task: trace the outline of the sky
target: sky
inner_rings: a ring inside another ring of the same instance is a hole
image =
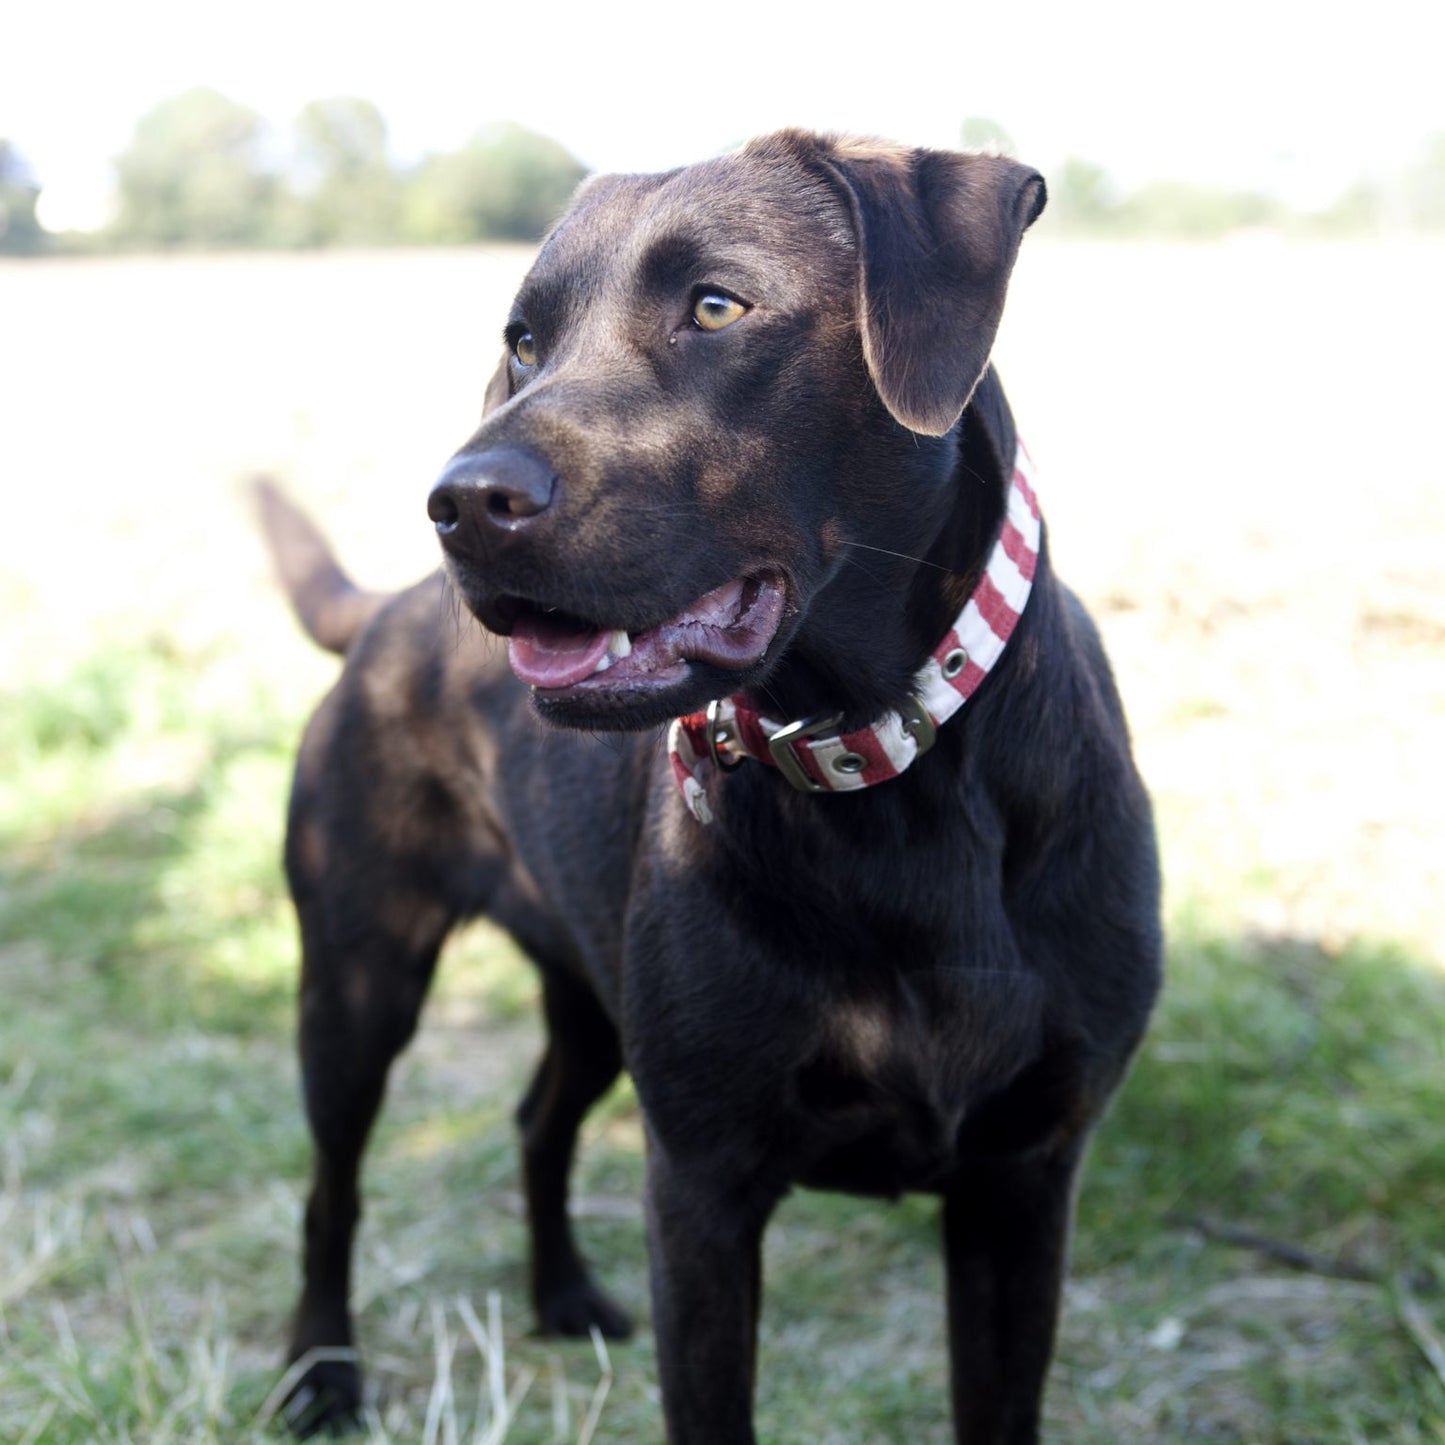
[[[114,156],[125,148],[137,118],[159,100],[195,85],[212,85],[284,127],[307,100],[340,93],[366,96],[382,107],[399,160],[454,147],[488,122],[514,120],[557,137],[588,165],[604,170],[653,170],[697,159],[782,124],[865,132],[919,144],[956,145],[965,116],[990,116],[1011,134],[1018,156],[1045,169],[1074,154],[1098,162],[1126,187],[1160,175],[1273,191],[1299,205],[1325,204],[1356,178],[1407,165],[1430,132],[1445,129],[1445,0],[1375,0],[1367,7],[1326,0],[1211,0],[1206,5],[1150,0],[992,0],[985,4],[774,0],[614,0],[610,3],[422,0],[368,9],[336,0],[31,0],[0,25],[0,134],[17,145],[46,189],[41,217],[55,227],[103,219]]]

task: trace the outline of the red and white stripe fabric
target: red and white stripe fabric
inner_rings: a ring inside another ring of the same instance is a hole
[[[982,577],[951,628],[914,678],[914,695],[936,727],[944,724],[967,701],[999,659],[1029,598],[1042,532],[1031,461],[1020,442],[1007,497],[1004,522]],[[786,745],[817,791],[854,791],[888,780],[905,770],[919,754],[919,744],[902,713],[889,712],[871,726],[849,733],[829,732],[796,740]],[[706,712],[675,719],[669,730],[669,751],[674,774],[690,812],[705,825],[712,819],[707,786],[716,770],[709,745],[709,721]],[[768,741],[787,725],[762,716],[739,695],[719,701],[712,727],[719,757],[727,764],[749,758],[776,766]]]

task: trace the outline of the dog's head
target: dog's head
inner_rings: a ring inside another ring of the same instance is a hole
[[[782,132],[751,143],[738,153],[660,175],[599,177],[585,184],[547,240],[514,303],[482,427],[449,464],[428,502],[454,586],[484,625],[510,637],[510,660],[548,720],[584,727],[646,728],[727,692],[772,686],[789,660],[826,679],[834,634],[869,627],[868,579],[896,595],[900,579],[888,556],[924,554],[953,504],[947,487],[959,460],[954,428],[987,364],[1020,238],[1044,204],[1038,174],[1008,160]],[[858,568],[859,544],[882,560]]]

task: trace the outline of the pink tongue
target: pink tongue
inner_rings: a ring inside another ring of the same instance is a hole
[[[609,635],[606,631],[582,632],[551,622],[545,614],[529,613],[518,619],[509,640],[508,656],[511,669],[521,681],[538,688],[559,688],[569,686],[591,675],[608,650]]]

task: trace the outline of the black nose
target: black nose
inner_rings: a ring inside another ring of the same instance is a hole
[[[441,537],[450,538],[465,522],[478,527],[516,528],[547,510],[554,500],[558,478],[551,468],[531,453],[513,448],[499,448],[479,453],[462,453],[452,459],[431,491],[426,508]]]

